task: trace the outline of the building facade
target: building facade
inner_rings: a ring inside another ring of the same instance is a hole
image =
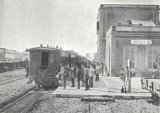
[[[5,60],[5,50],[7,49],[3,48],[0,48],[0,62],[4,62]]]
[[[4,48],[0,48],[0,62],[12,62],[25,61],[27,58],[29,61],[29,54],[25,52],[18,52],[15,50],[9,50]]]
[[[86,58],[91,61],[95,60],[94,59],[94,54],[96,53],[89,52],[91,53],[86,53]]]
[[[131,61],[131,66],[130,66],[133,73],[137,74],[138,73],[149,72],[153,72],[157,70],[158,66],[157,58],[160,53],[160,26],[152,26],[134,25],[130,25],[126,24],[128,25],[113,26],[112,25],[106,34],[106,43],[105,62],[108,68],[110,75],[118,75],[120,72],[121,68],[126,68],[126,67],[128,64],[128,59],[132,60]]]
[[[126,20],[151,20],[155,25],[159,25],[159,6],[157,5],[129,5],[111,4],[102,4],[99,9],[97,19],[97,47],[98,61],[104,63],[105,63],[105,59],[106,43],[106,33],[112,25],[115,26],[119,24],[119,25],[126,22]]]

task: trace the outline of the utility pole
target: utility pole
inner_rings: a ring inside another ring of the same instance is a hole
[[[128,70],[126,71],[129,71],[128,75],[129,73],[128,78],[128,80],[127,78],[128,82],[128,92],[131,93],[131,61],[132,60],[128,59]]]

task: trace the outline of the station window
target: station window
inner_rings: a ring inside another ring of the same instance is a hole
[[[48,53],[46,52],[42,52],[42,53],[41,66],[43,67],[47,67],[48,65]]]
[[[135,67],[136,58],[135,60],[136,54],[136,48],[134,47],[128,47],[124,48],[124,63],[126,67],[128,64],[128,59],[132,60],[131,61],[131,68],[134,69]]]
[[[158,49],[155,47],[149,47],[151,48],[147,48],[147,60],[148,68],[151,69],[157,69],[157,61]]]

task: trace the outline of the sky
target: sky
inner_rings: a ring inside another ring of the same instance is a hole
[[[97,49],[96,41],[97,43],[96,26],[96,22],[98,11],[100,4],[129,4],[148,4],[146,5],[155,4],[160,4],[160,0],[0,0],[0,48],[14,49],[18,51],[23,51],[27,48],[38,47],[41,43],[44,46],[48,45],[52,45],[54,46],[58,45],[64,49],[73,49],[81,54],[85,54],[87,52],[95,52]]]

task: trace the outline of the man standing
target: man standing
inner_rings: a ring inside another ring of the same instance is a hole
[[[69,78],[70,70],[71,72],[70,65],[68,63],[65,67],[66,73],[66,80],[70,79]]]
[[[83,71],[81,65],[80,64],[77,66],[78,68],[76,73],[77,77],[77,81],[78,85],[77,89],[80,89],[80,81],[82,77]]]
[[[86,65],[86,67],[85,72],[86,70],[85,75],[85,90],[89,90],[89,78],[90,74],[89,76],[90,73],[89,66]]]
[[[127,65],[126,69],[126,73],[125,71],[126,76],[125,78],[125,82],[126,90],[125,88],[126,92],[130,90],[129,89],[130,82],[129,84],[130,80],[129,67]]]
[[[63,80],[63,84],[65,90],[66,88],[66,81],[67,71],[66,73],[67,69],[66,70],[67,66],[63,64],[62,68],[61,66],[61,71],[60,72],[63,78],[62,77]]]
[[[71,88],[72,87],[76,86],[75,85],[75,80],[74,82],[76,73],[76,69],[75,65],[72,65],[71,67],[70,76],[72,84]]]
[[[104,65],[105,64],[101,63],[101,67],[102,77],[104,74]]]
[[[85,86],[85,67],[86,66],[82,65],[82,77],[81,78],[82,82],[82,86]]]
[[[123,85],[123,87],[127,87],[125,85],[125,79],[126,77],[124,73],[124,69],[122,68],[120,71],[120,79],[122,79]]]
[[[99,81],[99,78],[100,68],[98,64],[96,67],[96,81]]]
[[[90,87],[93,87],[93,78],[95,71],[92,65],[90,67]]]

